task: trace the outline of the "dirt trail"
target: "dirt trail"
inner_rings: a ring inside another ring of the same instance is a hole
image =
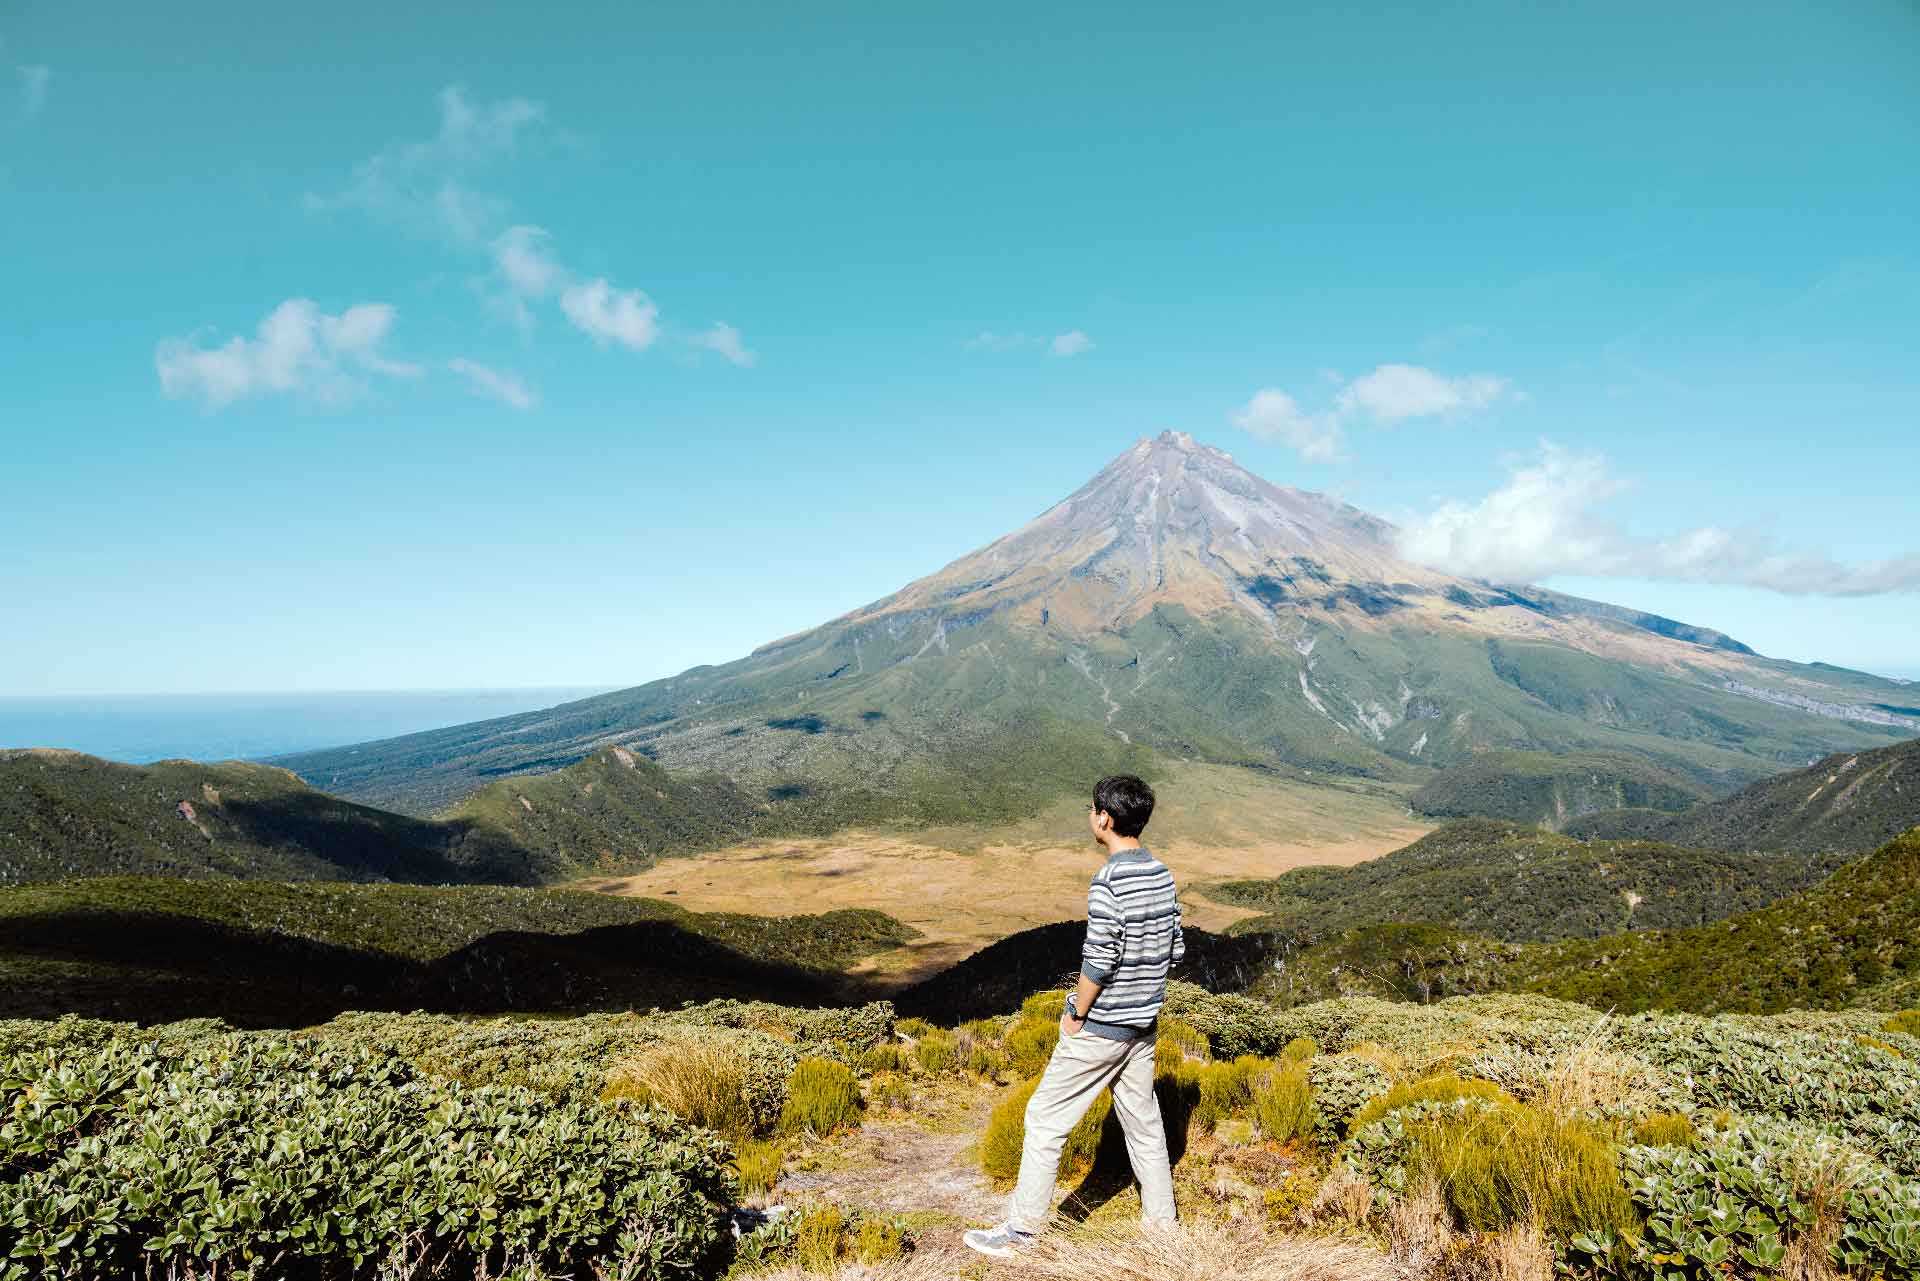
[[[964,1227],[992,1225],[1004,1218],[1007,1196],[991,1188],[971,1154],[999,1092],[982,1088],[963,1111],[943,1118],[940,1130],[932,1130],[906,1120],[867,1120],[854,1135],[835,1144],[826,1154],[820,1170],[788,1172],[768,1200],[789,1205],[806,1201],[830,1202],[885,1214],[914,1216],[917,1260],[962,1263],[980,1262],[959,1240]]]

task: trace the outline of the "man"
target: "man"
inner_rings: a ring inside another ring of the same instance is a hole
[[[1064,1139],[1103,1090],[1109,1088],[1141,1195],[1143,1223],[1173,1222],[1175,1213],[1167,1145],[1154,1085],[1157,1015],[1164,1001],[1169,970],[1185,953],[1176,888],[1171,872],[1142,845],[1140,837],[1156,803],[1152,790],[1138,777],[1119,775],[1099,780],[1088,816],[1093,839],[1108,856],[1089,886],[1087,930],[1079,983],[1066,1000],[1058,1044],[1026,1110],[1022,1162],[1007,1221],[996,1228],[965,1232],[965,1245],[985,1255],[1006,1259],[1031,1242],[1048,1220]]]

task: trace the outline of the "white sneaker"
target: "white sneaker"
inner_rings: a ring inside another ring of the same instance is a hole
[[[966,1231],[963,1235],[964,1245],[980,1254],[999,1259],[1012,1258],[1020,1251],[1031,1245],[1035,1238],[1035,1234],[1013,1228],[1011,1224],[1004,1223],[990,1229],[975,1229]]]

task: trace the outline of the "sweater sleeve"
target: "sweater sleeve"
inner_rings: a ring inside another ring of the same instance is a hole
[[[1124,916],[1118,899],[1103,877],[1096,877],[1090,885],[1088,901],[1088,926],[1083,951],[1081,972],[1083,977],[1102,986],[1107,984],[1120,963],[1124,938]]]

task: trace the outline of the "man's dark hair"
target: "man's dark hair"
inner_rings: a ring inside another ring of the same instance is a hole
[[[1103,778],[1095,785],[1093,802],[1095,810],[1107,813],[1111,818],[1113,832],[1124,837],[1138,837],[1149,820],[1155,805],[1155,794],[1144,781],[1133,775],[1116,775]]]

